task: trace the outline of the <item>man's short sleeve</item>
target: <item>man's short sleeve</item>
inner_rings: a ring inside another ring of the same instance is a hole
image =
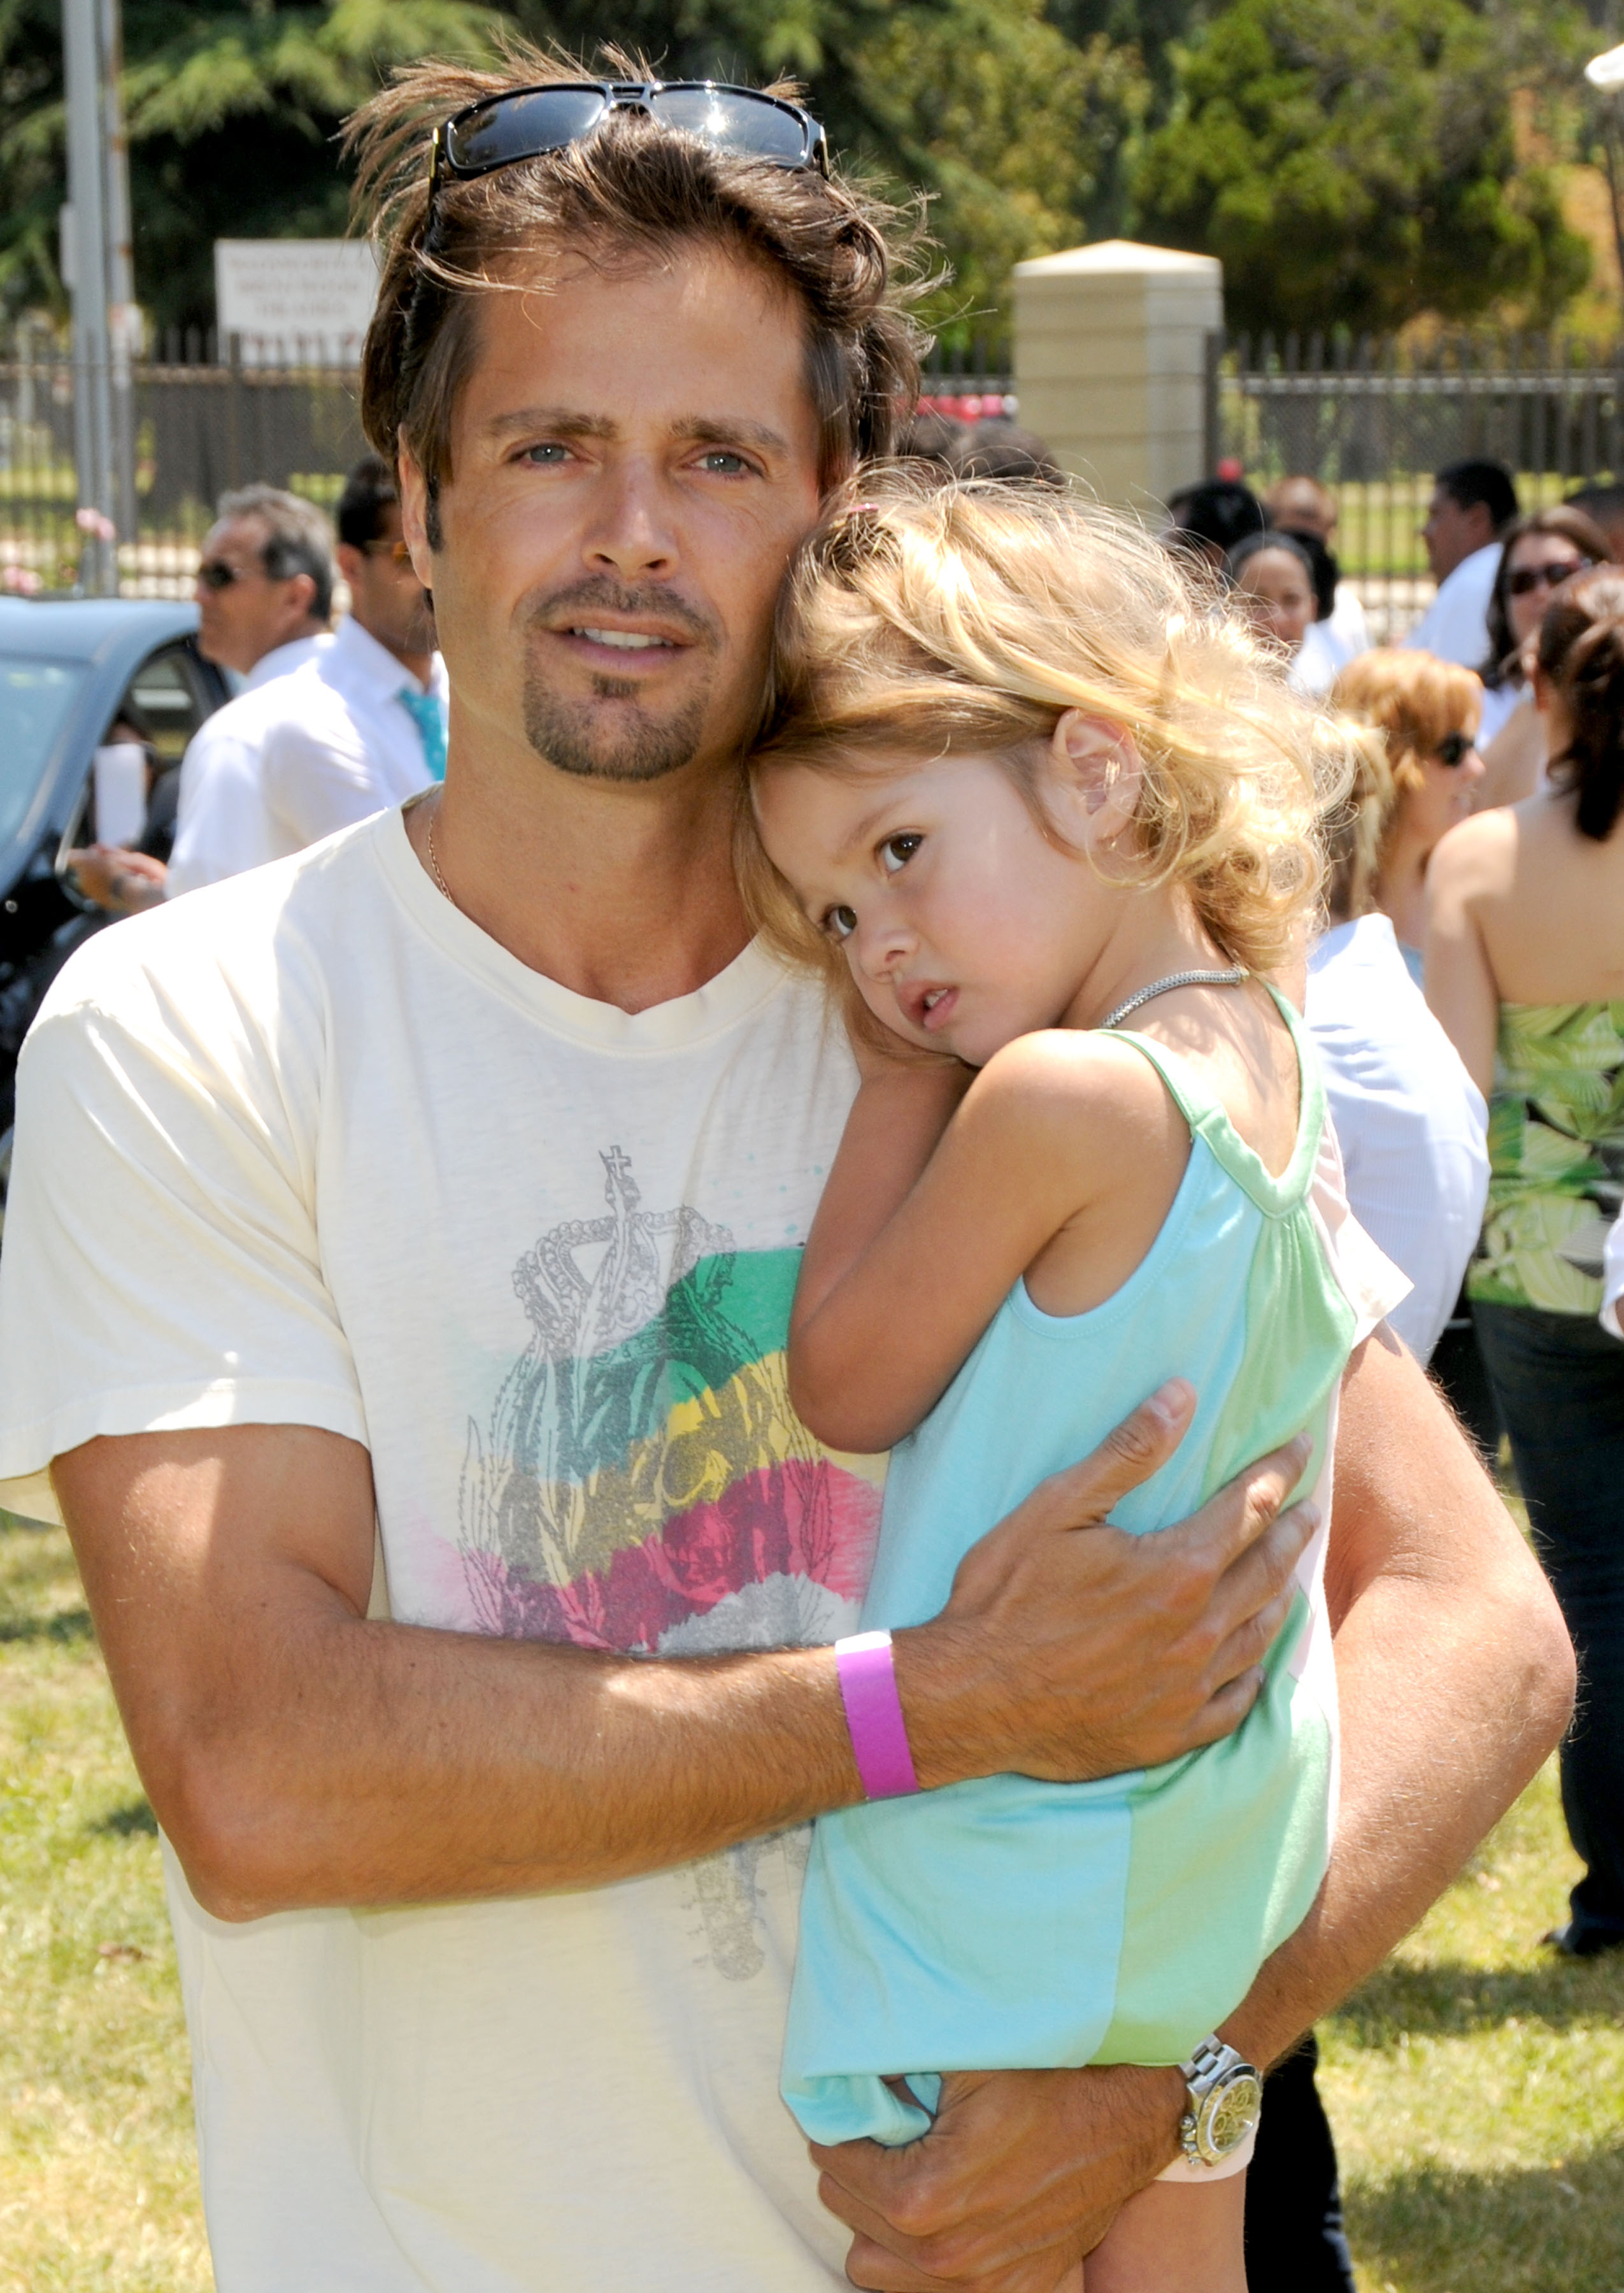
[[[232,895],[231,887],[97,934],[62,972],[25,1045],[19,1067],[17,1126],[0,1276],[0,1504],[8,1502],[7,1485],[37,1476],[53,1458],[94,1437],[248,1422],[301,1422],[366,1441],[365,1419],[351,1357],[323,1277],[314,1219],[316,1135],[320,1070],[319,993],[302,997],[298,980],[279,976],[268,933],[257,979],[230,978],[209,959],[204,911]],[[8,1492],[13,1510],[41,1514],[38,1482]]]

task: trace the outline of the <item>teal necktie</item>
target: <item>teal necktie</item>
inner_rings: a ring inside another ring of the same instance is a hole
[[[447,758],[446,712],[438,697],[408,687],[401,689],[397,697],[416,724],[422,741],[426,765],[433,782],[444,781]]]

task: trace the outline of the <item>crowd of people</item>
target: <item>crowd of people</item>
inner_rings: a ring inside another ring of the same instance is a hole
[[[319,510],[302,497],[260,483],[226,494],[202,547],[196,584],[199,651],[238,682],[236,695],[201,725],[183,757],[167,853],[94,846],[68,855],[79,890],[113,915],[127,915],[293,853],[443,780],[447,749],[447,678],[435,647],[431,601],[410,564],[393,471],[374,454],[351,470],[336,505],[336,535]],[[334,597],[341,578],[348,590],[348,611],[333,629]]]
[[[156,1814],[193,2045],[206,2204],[221,2293],[310,2283],[727,2292],[943,2282],[1125,2293],[1350,2285],[1308,2031],[1434,1900],[1563,1733],[1577,1643],[1587,1702],[1563,1751],[1563,1803],[1586,1870],[1554,1946],[1580,1957],[1624,1942],[1618,1539],[1624,1382],[1607,1219],[1624,1165],[1618,814],[1624,791],[1624,596],[1600,502],[1520,523],[1508,474],[1478,462],[1440,471],[1426,535],[1438,596],[1405,645],[1378,648],[1336,557],[1336,499],[1312,477],[1191,489],[1161,539],[1073,504],[1043,442],[1006,426],[896,425],[917,368],[878,207],[830,169],[817,121],[778,95],[604,83],[514,49],[499,72],[404,70],[357,130],[383,260],[361,387],[372,457],[350,474],[336,523],[266,487],[227,496],[198,568],[201,648],[244,682],[186,752],[171,852],[77,854],[80,885],[121,917],[69,963],[25,1048],[0,1299],[0,1477],[19,1511],[61,1507]],[[1420,1367],[1446,1341],[1464,1286],[1561,1611]],[[1486,692],[1536,763],[1517,803],[1483,809],[1499,759],[1478,753]],[[1344,786],[1316,928],[1327,779]]]

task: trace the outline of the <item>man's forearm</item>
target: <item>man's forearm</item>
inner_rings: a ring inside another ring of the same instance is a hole
[[[590,1886],[685,1861],[850,1803],[860,1795],[832,1652],[828,1648],[661,1661],[366,1619],[373,1554],[373,1491],[366,1450],[308,1426],[248,1426],[96,1440],[57,1460],[53,1471],[131,1744],[155,1810],[206,1907],[228,1918],[318,1904],[383,1904]],[[896,1670],[919,1775],[931,1786],[1007,1767],[1075,1780],[1173,1758],[1233,1727],[1251,1701],[1258,1661],[1279,1627],[1309,1522],[1275,1511],[1302,1470],[1294,1449],[1266,1461],[1159,1540],[1087,1528],[1169,1456],[1188,1421],[1188,1393],[1150,1402],[1084,1463],[1041,1487],[966,1559],[944,1617],[899,1636]]]
[[[1442,1891],[1561,1738],[1574,1687],[1571,1645],[1545,1580],[1469,1446],[1417,1366],[1388,1341],[1372,1341],[1349,1382],[1343,1404],[1332,1552],[1348,1559],[1331,1582],[1341,1717],[1342,1779],[1335,1850],[1325,1884],[1305,1923],[1271,1959],[1224,2034],[1259,2063],[1279,2059],[1325,2013],[1376,1968]]]

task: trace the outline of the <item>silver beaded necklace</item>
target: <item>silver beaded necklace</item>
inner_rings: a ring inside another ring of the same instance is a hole
[[[1116,1007],[1100,1024],[1103,1029],[1113,1029],[1144,1003],[1168,992],[1191,985],[1234,986],[1241,984],[1250,976],[1245,967],[1237,966],[1227,971],[1192,969],[1168,976],[1138,991]]]

